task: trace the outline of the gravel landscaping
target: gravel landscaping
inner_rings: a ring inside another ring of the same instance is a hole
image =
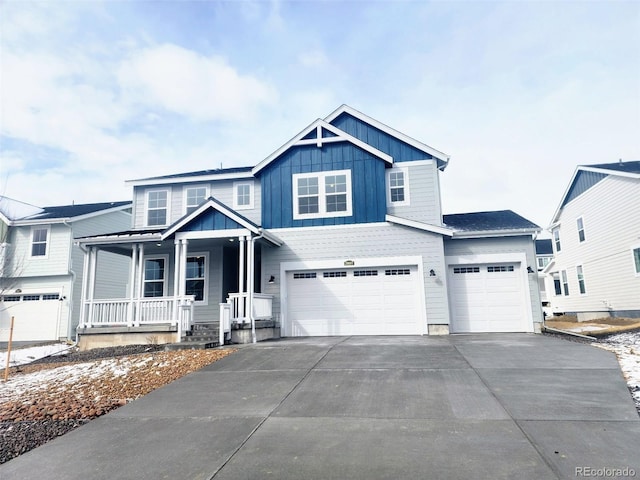
[[[28,364],[11,367],[8,381],[0,384],[0,464],[8,461],[95,418],[138,398],[185,375],[216,361],[234,351],[230,349],[164,351],[162,345],[138,345],[97,349],[82,352],[71,351],[38,359]]]

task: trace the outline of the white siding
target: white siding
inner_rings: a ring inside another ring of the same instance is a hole
[[[495,254],[524,253],[526,257],[527,264],[521,267],[526,270],[529,265],[535,273],[528,274],[527,277],[529,281],[528,289],[531,302],[532,314],[533,323],[538,323],[542,322],[542,313],[535,254],[535,245],[531,236],[517,236],[515,237],[505,237],[470,239],[445,239],[444,246],[445,255],[452,256]]]
[[[554,271],[567,270],[570,296],[554,296],[553,280],[548,275],[547,282],[549,296],[554,312],[604,312],[608,307],[614,310],[640,310],[640,277],[635,275],[631,247],[640,243],[640,180],[614,176],[609,176],[564,206],[559,217],[560,225],[561,252],[556,253]],[[586,289],[586,295],[580,295],[576,271],[578,264],[583,266]],[[585,242],[579,242],[576,222],[578,217],[584,218]]]
[[[406,227],[381,223],[358,226],[349,226],[315,227],[288,229],[275,229],[271,231],[286,243],[280,247],[264,248],[262,256],[262,278],[263,292],[274,295],[274,318],[280,319],[279,279],[275,284],[270,285],[267,281],[271,275],[280,277],[280,262],[288,262],[341,259],[346,260],[357,258],[408,256],[422,256],[425,279],[425,301],[428,324],[449,324],[449,315],[446,291],[446,277],[444,261],[442,236],[420,231]],[[436,277],[428,277],[431,269],[438,273]]]
[[[395,206],[387,201],[387,210],[388,214],[426,223],[434,225],[441,225],[441,214],[439,184],[437,164],[433,161],[421,161],[417,162],[398,162],[393,168],[406,168],[408,171],[410,200],[409,205],[403,206]],[[388,195],[389,185],[386,185]]]

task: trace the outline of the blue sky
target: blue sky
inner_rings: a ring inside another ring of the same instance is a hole
[[[0,194],[41,206],[129,199],[132,193],[124,180],[211,168],[255,165],[316,119],[325,117],[343,102],[451,156],[450,164],[441,177],[444,213],[511,209],[546,228],[577,165],[640,159],[640,2],[464,1],[223,1],[30,1],[0,2]]]

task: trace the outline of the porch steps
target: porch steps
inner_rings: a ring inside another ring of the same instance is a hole
[[[191,331],[186,331],[179,344],[172,344],[172,349],[201,349],[212,348],[220,346],[219,337],[219,326],[217,322],[215,323],[197,323],[192,325]]]

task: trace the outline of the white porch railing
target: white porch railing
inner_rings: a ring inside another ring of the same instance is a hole
[[[248,309],[248,293],[230,293],[226,301],[230,306],[230,322],[237,322],[250,321]],[[256,320],[266,320],[272,318],[272,306],[273,296],[267,294],[253,293],[253,318]]]
[[[85,302],[84,317],[80,319],[79,328],[87,328],[105,326],[132,326],[169,324],[177,326],[180,332],[188,330],[193,322],[193,295],[183,297],[159,297],[136,299],[93,299]]]

